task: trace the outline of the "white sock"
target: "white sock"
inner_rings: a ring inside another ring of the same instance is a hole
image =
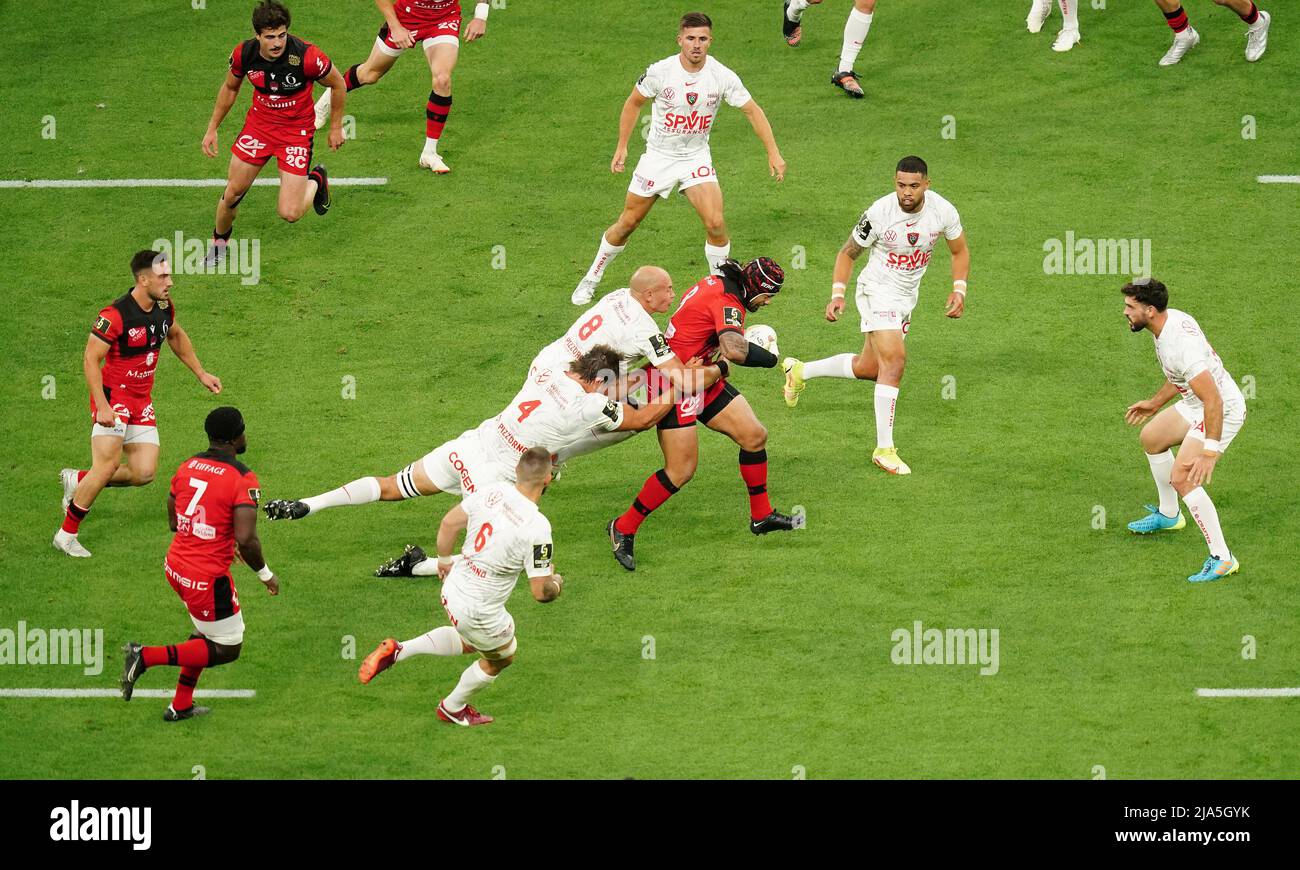
[[[786,13],[787,20],[794,23],[799,23],[803,13],[810,5],[809,0],[790,0]]]
[[[426,137],[425,145],[422,151],[426,154],[437,154],[437,149],[438,139]]]
[[[1215,507],[1203,487],[1198,487],[1183,496],[1183,500],[1206,539],[1211,555],[1228,561],[1232,558],[1223,535]]]
[[[1062,30],[1073,31],[1078,31],[1078,10],[1077,6],[1078,0],[1058,0],[1058,4],[1062,13],[1064,21]]]
[[[413,576],[437,576],[437,571],[438,559],[436,555],[414,564],[411,569]]]
[[[381,491],[378,479],[372,476],[358,479],[336,489],[302,500],[312,513],[327,508],[365,504],[380,500]]]
[[[1174,455],[1171,450],[1167,450],[1160,454],[1146,454],[1159,494],[1159,507],[1160,513],[1167,517],[1176,517],[1178,512],[1178,498],[1177,493],[1171,482],[1171,475],[1175,460]]]
[[[395,659],[399,662],[415,655],[453,656],[462,654],[463,650],[462,642],[456,629],[450,626],[441,626],[416,638],[402,642]]]
[[[887,448],[894,447],[893,432],[895,409],[899,388],[895,386],[876,384],[874,392],[875,415],[877,431],[877,448]]]
[[[805,380],[822,377],[830,377],[851,379],[855,378],[852,368],[852,363],[855,355],[851,353],[845,353],[831,357],[804,363],[803,376]]]
[[[712,275],[719,275],[718,266],[720,262],[729,256],[730,248],[730,243],[720,246],[714,246],[706,241],[704,248],[706,259]]]
[[[839,64],[839,71],[848,71],[852,69],[867,36],[872,20],[872,15],[863,13],[854,8],[850,12],[844,31],[842,49]]]
[[[606,267],[624,250],[625,246],[615,246],[608,242],[602,233],[598,253],[587,273],[586,279],[597,283],[601,281]]]
[[[473,695],[496,680],[496,676],[490,675],[481,668],[478,660],[475,660],[463,673],[456,687],[442,702],[447,711],[453,713],[459,712],[466,706]]]

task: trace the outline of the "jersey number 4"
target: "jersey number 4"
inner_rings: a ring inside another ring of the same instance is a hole
[[[517,407],[521,415],[517,418],[517,422],[522,422],[543,403],[539,400],[531,400],[520,403]]]

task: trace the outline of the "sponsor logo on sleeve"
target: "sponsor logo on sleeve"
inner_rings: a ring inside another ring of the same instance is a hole
[[[94,327],[94,330],[105,334],[109,333],[111,329],[111,324],[109,320],[106,316],[101,315],[97,317]]]
[[[741,327],[743,323],[743,316],[740,309],[732,306],[726,306],[723,310],[723,321],[726,326]]]
[[[864,213],[860,219],[854,231],[862,238],[869,238],[871,230],[871,223],[866,213]]]
[[[666,357],[672,353],[667,344],[666,340],[662,334],[656,334],[650,337],[650,345],[655,355],[659,357]]]
[[[553,552],[553,546],[550,542],[545,544],[536,544],[533,548],[533,567],[538,569],[543,568],[551,563]]]
[[[601,412],[613,423],[618,423],[620,411],[619,404],[611,400],[607,400]]]
[[[248,487],[247,491],[249,498],[256,504],[260,503],[260,488],[252,487]]]

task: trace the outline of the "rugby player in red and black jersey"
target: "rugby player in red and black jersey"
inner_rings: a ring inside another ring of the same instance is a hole
[[[235,457],[248,447],[242,413],[230,406],[213,410],[205,420],[209,449],[182,462],[172,479],[168,500],[169,525],[174,535],[163,565],[167,581],[185,604],[196,631],[182,644],[147,647],[135,642],[126,643],[121,689],[124,700],[130,701],[136,682],[147,668],[164,665],[181,668],[175,696],[162,717],[167,721],[179,721],[210,712],[209,708],[193,705],[193,692],[203,669],[232,662],[239,657],[245,628],[236,587],[230,569],[237,554],[256,573],[271,595],[279,595],[278,579],[266,564],[255,528],[260,491],[256,475]]]
[[[144,486],[154,480],[160,447],[151,390],[164,341],[210,392],[221,393],[221,380],[203,368],[186,333],[177,322],[170,294],[172,282],[169,262],[155,250],[137,251],[130,263],[136,283],[127,293],[100,310],[87,341],[82,363],[90,394],[92,465],[89,470],[62,469],[64,521],[52,540],[55,548],[75,557],[91,557],[78,540],[79,527],[104,486]],[[127,462],[121,465],[124,452]]]
[[[215,107],[202,143],[204,154],[214,158],[218,155],[217,130],[235,102],[245,77],[255,90],[244,124],[233,145],[227,183],[217,206],[213,238],[207,262],[215,263],[224,256],[239,204],[268,160],[276,157],[280,179],[278,213],[285,221],[296,222],[311,205],[323,216],[331,204],[327,173],[321,164],[310,169],[314,131],[313,88],[318,80],[328,87],[331,100],[329,147],[336,151],[343,143],[342,121],[346,90],[342,76],[319,48],[289,33],[290,12],[276,0],[263,0],[253,10],[252,20],[255,37],[239,43],[230,55],[228,72],[217,96]]]
[[[642,522],[693,477],[698,461],[697,421],[730,437],[739,447],[740,474],[748,488],[751,514],[750,531],[757,535],[796,528],[795,518],[773,510],[767,492],[767,432],[744,397],[724,377],[702,393],[684,397],[657,426],[666,466],[648,477],[627,512],[609,522],[607,529],[616,560],[627,570],[635,570],[633,539]],[[718,263],[717,273],[700,281],[687,291],[664,336],[678,359],[710,358],[715,354],[730,364],[768,368],[776,367],[777,355],[743,338],[745,312],[755,312],[772,301],[784,282],[783,269],[771,258],[760,257],[742,266],[731,258]]]
[[[391,69],[403,52],[419,43],[427,59],[432,77],[432,88],[425,108],[426,138],[418,165],[437,174],[449,173],[450,169],[438,154],[437,148],[452,105],[451,77],[458,59],[462,9],[458,0],[374,0],[384,20],[368,58],[362,63],[351,66],[344,75],[348,91],[377,82]],[[490,3],[478,1],[474,16],[464,30],[464,41],[471,42],[485,35]],[[330,109],[326,97],[322,96],[315,105],[316,128],[324,126]]]

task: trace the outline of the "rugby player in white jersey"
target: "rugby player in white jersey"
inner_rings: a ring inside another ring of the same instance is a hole
[[[461,726],[486,725],[494,720],[469,704],[476,694],[493,683],[512,662],[518,647],[513,619],[505,607],[521,572],[526,572],[533,598],[542,604],[556,600],[563,590],[563,578],[553,569],[553,545],[550,523],[537,506],[551,479],[550,452],[544,448],[531,447],[520,456],[512,476],[514,483],[494,483],[473,492],[445,515],[438,530],[438,575],[444,580],[440,599],[451,625],[438,627],[403,643],[389,637],[364,659],[358,673],[361,683],[370,683],[378,673],[415,655],[457,656],[466,653],[480,656],[462,674],[454,690],[438,703],[438,719]],[[454,545],[463,530],[465,534],[459,558],[453,558]]]
[[[854,263],[864,250],[871,250],[870,259],[857,278],[856,300],[865,339],[861,354],[846,353],[809,363],[788,357],[782,365],[787,377],[783,392],[787,406],[795,407],[808,379],[827,377],[875,380],[874,401],[877,441],[872,463],[892,474],[910,474],[910,468],[899,458],[893,439],[895,408],[905,364],[904,340],[919,293],[919,286],[938,238],[944,238],[952,256],[953,291],[948,295],[945,314],[952,319],[963,316],[970,257],[959,215],[950,202],[929,189],[928,167],[920,157],[908,156],[897,164],[894,193],[880,198],[867,209],[837,255],[834,267],[831,299],[825,310],[825,319],[834,323],[845,310],[845,290]]]
[[[617,371],[621,358],[612,348],[599,344],[565,367],[532,369],[523,388],[500,413],[449,441],[395,474],[385,477],[365,476],[328,492],[301,500],[273,500],[263,506],[269,520],[300,519],[327,508],[365,504],[377,501],[397,501],[444,492],[464,496],[492,483],[512,480],[517,459],[530,446],[544,446],[553,452],[595,428],[605,431],[650,429],[672,409],[672,394],[639,408],[609,399],[600,392]]]
[[[618,142],[611,164],[611,173],[624,172],[629,140],[645,102],[654,100],[646,150],[634,170],[621,216],[603,233],[595,260],[570,297],[574,305],[588,305],[610,262],[623,251],[627,241],[659,197],[665,199],[678,187],[699,215],[706,231],[705,257],[711,270],[728,257],[731,245],[724,218],[723,199],[709,147],[709,134],[721,101],[744,112],[765,147],[771,175],[782,181],[786,167],[766,116],[733,71],[708,55],[712,40],[712,22],[706,14],[691,11],[682,17],[677,40],[681,53],[650,65],[634,86],[620,114]]]
[[[1217,462],[1242,427],[1246,414],[1245,398],[1196,322],[1187,313],[1167,307],[1168,291],[1164,284],[1154,279],[1142,279],[1123,286],[1125,316],[1132,332],[1151,331],[1165,381],[1151,399],[1134,403],[1127,409],[1125,420],[1130,426],[1145,422],[1140,437],[1159,495],[1159,505],[1147,505],[1148,516],[1129,524],[1129,530],[1141,534],[1185,528],[1186,522],[1177,505],[1180,496],[1206,539],[1210,554],[1199,572],[1186,578],[1192,582],[1214,581],[1239,571],[1240,565],[1227,546],[1214,505],[1202,485],[1209,483]],[[1171,407],[1163,408],[1173,398],[1181,399]],[[1175,459],[1171,447],[1181,445]]]
[[[842,48],[837,72],[832,76],[831,83],[845,91],[849,96],[861,99],[865,95],[860,83],[860,75],[854,71],[855,63],[870,30],[877,0],[854,0],[843,30]],[[783,0],[782,31],[786,42],[792,46],[798,45],[802,38],[801,18],[809,6],[819,4],[823,0]]]
[[[1081,41],[1078,19],[1078,6],[1081,0],[1055,0],[1062,14],[1063,25],[1052,46],[1053,50],[1059,52],[1069,51]],[[1027,30],[1031,33],[1039,33],[1051,12],[1054,0],[1031,0],[1031,8],[1026,19]]]

